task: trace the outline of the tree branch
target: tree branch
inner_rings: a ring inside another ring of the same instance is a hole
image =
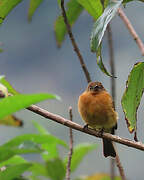
[[[120,159],[118,155],[118,153],[115,154],[117,154],[115,159],[116,161],[117,166],[119,170],[120,175],[122,180],[126,180],[126,179],[125,175],[124,170],[120,161]]]
[[[143,144],[140,142],[136,142],[128,139],[122,138],[118,136],[107,133],[104,132],[102,135],[97,131],[90,129],[84,129],[83,127],[76,123],[72,122],[71,121],[60,116],[53,113],[51,113],[35,105],[31,105],[31,106],[27,108],[29,110],[44,117],[48,119],[50,119],[54,121],[63,125],[71,128],[82,132],[99,138],[103,138],[108,139],[115,142],[125,145],[129,147],[130,147],[141,150],[142,151],[144,151],[144,144]]]
[[[70,174],[71,168],[70,170],[71,161],[73,150],[73,139],[72,128],[69,128],[69,133],[70,141],[69,146],[68,161],[66,171],[66,180],[70,180]],[[72,107],[69,107],[69,111],[70,121],[72,121]]]
[[[61,4],[62,14],[64,20],[68,33],[70,39],[75,52],[76,52],[77,55],[79,60],[84,73],[88,83],[92,81],[91,80],[90,75],[84,62],[83,58],[77,45],[73,35],[72,32],[70,24],[68,22],[67,15],[66,17],[66,12],[64,6],[64,0],[61,0]]]
[[[133,38],[136,42],[141,52],[142,56],[144,56],[144,44],[143,43],[136,32],[131,23],[121,8],[118,9],[118,14],[123,21],[126,26],[128,29]]]

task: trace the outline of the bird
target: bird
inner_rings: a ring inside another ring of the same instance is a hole
[[[114,134],[115,129],[117,129],[117,125],[118,115],[114,108],[114,104],[111,96],[104,87],[101,82],[90,82],[87,87],[85,91],[79,96],[78,101],[78,110],[80,114],[81,117],[86,124],[85,124],[84,128],[89,128],[89,127],[93,129],[98,130],[101,132],[107,132],[113,134]],[[112,157],[116,157],[116,152],[113,144],[110,140],[103,138],[103,153],[105,157],[111,156]]]

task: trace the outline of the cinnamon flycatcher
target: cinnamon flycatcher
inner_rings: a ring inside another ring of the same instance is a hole
[[[88,85],[88,86],[84,92],[79,96],[78,105],[78,110],[82,118],[85,122],[87,127],[89,126],[89,127],[113,134],[114,134],[114,129],[118,128],[117,127],[117,121],[118,117],[117,113],[114,109],[113,102],[112,98],[109,93],[108,93],[100,82],[90,82]],[[114,157],[116,156],[116,153],[113,145],[111,141],[103,138],[103,152],[105,157],[111,156]]]

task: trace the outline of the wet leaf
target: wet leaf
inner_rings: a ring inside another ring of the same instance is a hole
[[[104,33],[106,29],[109,22],[110,22],[117,12],[118,9],[122,2],[122,0],[117,0],[119,1],[110,1],[108,5],[101,16],[100,16],[94,24],[91,35],[90,42],[91,50],[92,52],[96,52],[97,62],[98,66],[100,67],[101,71],[105,73],[106,75],[111,76],[109,72],[106,69],[102,61],[101,48],[102,39],[104,35]]]
[[[122,0],[117,0],[119,1],[110,1],[108,5],[101,16],[100,16],[94,24],[91,35],[91,42],[90,40],[91,50],[93,52],[97,52],[100,45],[106,29],[108,24],[116,14],[118,9],[122,2]]]

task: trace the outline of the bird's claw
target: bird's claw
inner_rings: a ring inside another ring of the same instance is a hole
[[[102,137],[103,136],[104,128],[103,128],[98,131],[100,132],[98,132],[100,137]]]
[[[88,128],[88,124],[86,124],[83,126],[83,130],[87,130]]]

